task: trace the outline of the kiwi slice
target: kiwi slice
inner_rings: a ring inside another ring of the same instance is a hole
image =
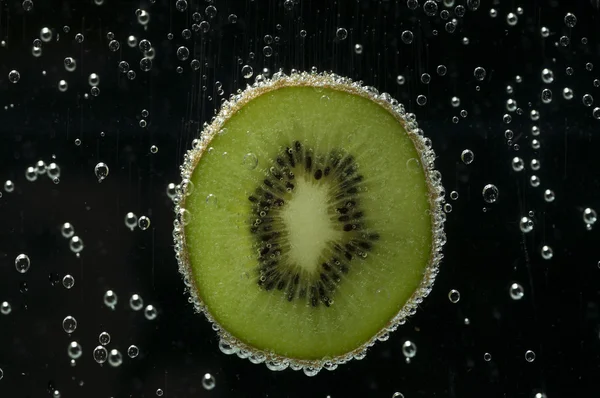
[[[278,73],[270,80],[261,79],[226,102],[186,155],[182,169],[183,180],[176,198],[175,247],[182,274],[196,308],[207,316],[221,337],[220,350],[266,364],[276,371],[290,366],[312,376],[324,367],[330,370],[353,358],[362,358],[376,339],[383,340],[412,313],[430,290],[442,256],[444,215],[440,207],[444,197],[440,173],[434,170],[434,153],[411,115],[387,94],[332,74]]]

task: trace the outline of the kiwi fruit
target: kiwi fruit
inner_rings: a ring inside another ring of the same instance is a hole
[[[323,368],[333,370],[341,363],[365,357],[367,348],[404,323],[430,291],[442,257],[444,214],[441,209],[444,196],[440,173],[434,169],[434,152],[412,116],[390,95],[330,73],[294,73],[289,76],[279,72],[270,79],[258,78],[256,83],[229,99],[188,150],[181,168],[182,181],[177,190],[173,236],[181,273],[196,309],[204,313],[220,336],[220,349],[280,371],[288,367],[313,375]]]

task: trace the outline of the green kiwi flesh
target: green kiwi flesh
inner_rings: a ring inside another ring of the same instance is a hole
[[[382,339],[409,315],[430,289],[441,256],[439,196],[444,194],[433,166],[433,154],[427,142],[394,103],[348,81],[330,76],[301,74],[254,85],[225,106],[187,156],[181,193],[177,207],[176,242],[181,266],[192,296],[230,345],[280,361],[316,366],[355,355],[377,338]]]

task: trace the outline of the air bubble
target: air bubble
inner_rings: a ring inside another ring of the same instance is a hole
[[[76,330],[77,326],[77,322],[75,318],[71,316],[68,316],[63,319],[62,324],[63,329],[66,333],[70,334],[74,332]]]
[[[492,184],[488,184],[484,186],[482,193],[483,198],[486,203],[493,203],[497,201],[499,195],[499,191],[497,187]]]
[[[531,350],[527,350],[525,354],[525,358],[527,362],[531,362],[530,363],[534,361],[536,357],[536,354]]]
[[[570,28],[576,27],[575,26],[577,22],[577,19],[575,15],[571,13],[567,13],[564,18],[564,24]]]
[[[406,80],[405,81],[405,77],[401,75],[399,75],[396,77],[396,81],[398,85],[404,85]]]
[[[594,99],[593,98],[590,94],[584,94],[582,98],[582,102],[586,107],[590,107],[593,103]]]
[[[464,164],[468,165],[472,163],[474,159],[474,154],[471,150],[467,149],[466,149],[462,151],[461,156],[461,160],[462,160]]]
[[[242,76],[247,79],[251,78],[253,75],[253,69],[252,67],[248,65],[244,65],[241,70]]]
[[[492,357],[491,354],[486,352],[483,357],[485,359],[483,360],[487,362],[491,361]]]
[[[533,222],[530,218],[526,217],[522,217],[519,224],[520,228],[520,230],[524,233],[528,233],[532,231],[534,227],[534,223]]]
[[[402,32],[401,36],[401,40],[406,44],[411,44],[413,41],[414,37],[413,33],[409,30],[406,30]]]
[[[552,190],[548,189],[546,189],[544,193],[544,200],[547,202],[553,202],[555,199],[555,194]]]
[[[448,296],[449,299],[451,303],[458,303],[460,299],[460,292],[457,290],[453,289],[449,291]]]
[[[515,26],[518,22],[518,16],[512,12],[507,14],[506,21],[509,26]]]
[[[510,287],[509,292],[511,299],[515,300],[519,300],[523,298],[524,294],[524,290],[522,286],[521,285],[517,283],[513,283]]]
[[[583,220],[585,224],[592,225],[597,221],[597,214],[595,210],[591,208],[585,208],[583,212]]]
[[[131,358],[136,358],[139,354],[139,348],[135,345],[130,345],[127,351],[128,356]]]
[[[564,99],[569,100],[573,99],[574,95],[574,93],[572,89],[567,87],[565,87],[562,92],[563,96]]]
[[[108,358],[108,352],[106,348],[101,345],[99,345],[94,349],[92,354],[93,358],[97,363],[102,364],[106,362]]]
[[[100,183],[107,177],[109,173],[109,169],[107,165],[102,162],[98,162],[100,163],[97,163],[94,169],[94,171],[99,183]]]
[[[108,360],[109,364],[113,367],[117,367],[121,365],[123,360],[121,353],[116,349],[112,349],[109,353]]]
[[[125,224],[129,229],[133,231],[137,225],[138,219],[136,215],[132,212],[128,212],[125,217]]]
[[[141,216],[138,220],[138,227],[142,230],[146,230],[150,227],[151,223],[150,219],[146,216]]]
[[[67,289],[71,289],[74,285],[75,284],[75,280],[73,276],[69,274],[68,274],[63,277],[62,282],[63,286]]]
[[[414,358],[417,352],[417,346],[412,341],[408,340],[406,341],[405,341],[402,347],[402,351],[403,355],[407,358]]]
[[[363,46],[360,44],[355,44],[354,49],[355,53],[360,55],[361,53],[362,55],[363,50]]]
[[[486,75],[486,70],[482,67],[476,67],[474,70],[474,76],[478,81],[482,81],[485,79]]]
[[[215,195],[213,194],[208,194],[205,201],[207,205],[212,206],[216,206],[217,204],[217,199]]]
[[[8,78],[11,83],[17,83],[20,79],[20,73],[16,70],[11,70],[8,75]]]
[[[101,332],[98,339],[100,344],[103,346],[105,346],[109,344],[111,340],[111,337],[109,333],[105,332]]]
[[[541,249],[541,255],[543,259],[548,260],[552,259],[553,255],[553,250],[550,246],[544,245]]]
[[[71,359],[78,359],[82,354],[82,348],[81,346],[78,342],[74,341],[69,344],[68,349],[68,351],[67,349],[68,354]]]
[[[209,390],[213,390],[216,385],[216,381],[213,375],[209,374],[211,373],[207,373],[203,376],[202,381],[202,385],[204,389]]]
[[[258,160],[257,156],[253,153],[247,153],[243,158],[243,165],[249,170],[253,170],[256,168],[258,164]]]
[[[5,301],[0,304],[0,313],[3,315],[8,315],[11,313],[12,309],[11,305],[6,301]]]
[[[30,258],[25,254],[19,254],[15,259],[15,266],[16,270],[20,273],[26,273],[30,268]]]
[[[530,185],[533,187],[538,187],[540,184],[540,180],[538,176],[536,175],[532,175],[530,178]]]
[[[426,15],[431,17],[436,15],[438,10],[438,6],[436,2],[432,0],[428,0],[423,4],[423,9]]]
[[[111,290],[107,290],[104,295],[104,296],[103,300],[105,305],[113,310],[114,310],[118,302],[118,298],[115,292]]]
[[[156,309],[153,305],[147,305],[144,311],[144,315],[146,319],[151,320],[155,320],[158,314],[158,313]]]
[[[336,33],[336,38],[339,40],[344,40],[347,38],[348,34],[348,33],[347,29],[343,28],[337,28]]]
[[[77,236],[72,236],[69,243],[70,250],[74,253],[80,253],[83,249],[84,248],[83,241]]]

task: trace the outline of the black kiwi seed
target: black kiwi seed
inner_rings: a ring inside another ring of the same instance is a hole
[[[295,141],[290,145],[285,147],[274,157],[273,164],[265,173],[265,178],[248,199],[252,209],[249,226],[257,248],[257,284],[261,290],[284,295],[288,302],[298,301],[312,307],[318,307],[321,303],[326,307],[330,307],[338,285],[342,284],[345,276],[374,248],[374,242],[380,238],[379,233],[366,228],[364,223],[365,213],[360,205],[361,185],[364,181],[354,157],[335,149],[325,154],[317,152],[299,141]],[[332,222],[337,223],[339,230],[344,232],[339,242],[331,242],[331,247],[322,254],[322,264],[311,273],[290,262],[289,256],[285,255],[289,245],[280,212],[285,211],[286,203],[293,198],[296,185],[290,181],[295,181],[296,176],[303,176],[306,180],[321,181],[326,184],[331,184],[331,191],[334,199],[331,210]]]

